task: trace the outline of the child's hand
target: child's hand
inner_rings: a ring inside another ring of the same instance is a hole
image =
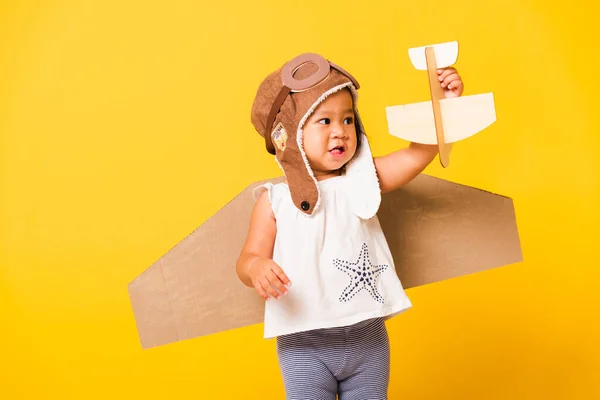
[[[254,262],[248,269],[248,274],[254,287],[260,295],[267,300],[271,297],[278,299],[283,295],[287,295],[287,287],[291,286],[291,283],[289,279],[283,271],[273,260],[261,257]]]
[[[438,78],[441,83],[441,85],[444,90],[445,98],[449,98],[458,97],[462,95],[464,88],[463,82],[456,69],[449,67],[450,68],[438,69]]]

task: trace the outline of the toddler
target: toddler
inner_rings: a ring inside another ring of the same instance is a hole
[[[374,159],[357,108],[358,82],[348,72],[317,54],[302,54],[269,75],[259,86],[251,111],[251,121],[265,141],[267,151],[274,155],[285,176],[284,183],[260,185],[254,192],[256,202],[251,218],[247,237],[236,267],[239,279],[265,299],[264,338],[276,338],[277,353],[287,399],[353,400],[387,399],[390,364],[390,350],[385,321],[410,308],[411,304],[396,273],[393,259],[377,217],[382,194],[396,189],[415,178],[437,156],[437,146],[412,143],[406,148]],[[447,97],[461,96],[463,84],[455,68],[438,69],[439,80]]]

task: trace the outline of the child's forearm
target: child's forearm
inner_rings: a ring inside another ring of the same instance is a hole
[[[264,191],[258,198],[253,210],[250,221],[248,233],[244,245],[236,263],[236,272],[242,283],[249,287],[253,287],[251,269],[254,264],[261,259],[270,259],[272,256],[276,233],[276,223],[270,203],[267,191]]]
[[[438,145],[428,145],[411,142],[408,147],[375,159],[375,163],[379,178],[382,193],[386,193],[394,190],[413,180],[417,176],[429,165],[438,153]]]
[[[414,168],[420,173],[431,163],[438,153],[438,145],[429,145],[411,142],[408,149],[411,152],[414,159]]]

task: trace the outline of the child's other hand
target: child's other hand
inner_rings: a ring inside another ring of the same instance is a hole
[[[252,264],[248,270],[248,274],[254,287],[260,295],[267,300],[271,297],[278,299],[283,295],[287,294],[288,288],[291,284],[289,279],[280,267],[273,260],[261,257]]]
[[[450,67],[448,68],[438,69],[438,78],[441,83],[441,85],[444,90],[445,98],[449,98],[458,97],[462,95],[464,88],[464,86],[460,76],[455,68]]]

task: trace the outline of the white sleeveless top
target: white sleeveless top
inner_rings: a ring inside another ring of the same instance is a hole
[[[293,284],[286,295],[266,302],[264,324],[264,337],[268,338],[309,330],[350,325],[370,318],[381,317],[389,319],[412,306],[396,273],[392,256],[376,215],[369,219],[361,219],[352,212],[347,194],[352,192],[345,187],[352,181],[344,175],[317,182],[321,198],[321,205],[312,216],[308,216],[298,210],[293,203],[287,184],[264,184],[254,190],[255,200],[266,189],[276,221],[277,233],[274,248],[273,260],[282,268]]]

